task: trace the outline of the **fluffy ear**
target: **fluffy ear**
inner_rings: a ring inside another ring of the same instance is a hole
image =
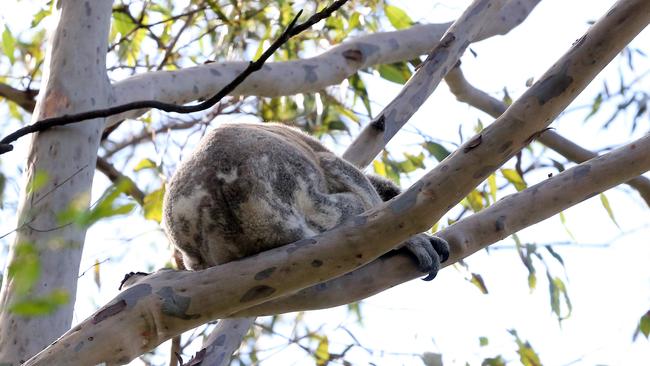
[[[400,194],[402,189],[389,179],[373,174],[366,174],[366,176],[369,180],[383,201],[387,201]]]

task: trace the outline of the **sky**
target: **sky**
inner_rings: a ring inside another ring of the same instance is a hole
[[[515,344],[507,329],[516,329],[521,338],[529,341],[546,365],[636,365],[650,358],[650,345],[645,338],[632,343],[631,337],[639,317],[650,308],[650,214],[643,202],[628,189],[615,189],[607,193],[620,227],[613,224],[597,197],[565,211],[566,222],[578,245],[559,245],[554,248],[565,260],[565,269],[549,260],[553,273],[566,279],[573,306],[572,316],[560,324],[551,312],[543,266],[538,262],[538,288],[531,292],[526,283],[527,272],[518,258],[511,239],[496,244],[490,252],[479,252],[466,260],[472,271],[482,274],[490,293],[484,296],[464,278],[464,273],[452,267],[443,270],[433,282],[412,281],[363,301],[363,327],[343,308],[306,313],[306,320],[315,328],[326,319],[325,330],[330,330],[333,352],[351,341],[341,327],[349,328],[362,346],[350,350],[348,360],[356,364],[391,364],[420,365],[416,356],[425,352],[442,353],[445,365],[479,364],[483,358],[501,353],[516,365]],[[505,85],[513,99],[526,90],[525,80],[538,77],[584,33],[590,21],[596,19],[614,3],[609,0],[543,0],[524,23],[506,36],[496,37],[470,46],[476,57],[468,52],[462,59],[464,73],[470,82],[499,99]],[[125,217],[94,225],[89,231],[82,266],[75,322],[81,321],[117,294],[116,284],[125,272],[140,270],[148,271],[165,265],[167,249],[160,231],[152,224],[134,225]],[[457,122],[465,122],[464,135],[469,136],[478,118],[487,125],[492,119],[457,101],[442,84],[389,146],[394,151],[415,151],[412,142],[414,127],[446,141],[457,141]],[[585,147],[597,149],[630,141],[629,122],[620,121],[607,131],[597,130],[610,114],[603,113],[584,124],[587,109],[561,116],[553,125],[560,133]],[[404,8],[414,20],[424,23],[448,21],[458,16],[470,1],[439,1],[395,0],[388,3]],[[555,216],[518,234],[523,242],[562,243],[572,240]],[[367,77],[366,82],[377,112],[400,91],[400,85]],[[616,87],[622,60],[616,59],[573,105],[589,105],[605,80]],[[309,361],[302,350],[290,347],[280,352],[270,351],[273,355],[264,365],[304,364]],[[98,290],[90,270],[96,260],[103,261],[112,257],[117,257],[102,264],[102,288]],[[650,32],[646,29],[632,44],[650,51]],[[143,268],[138,258],[151,258],[153,253],[159,253],[161,258]],[[10,14],[18,14],[15,0],[3,0]],[[650,59],[638,59],[638,70],[650,69]],[[271,348],[285,341],[276,339],[260,346]],[[485,347],[479,347],[479,337],[488,337],[490,344]],[[99,174],[95,177],[99,187],[107,185],[105,178]],[[545,178],[545,173],[531,176],[530,184]],[[0,20],[18,24],[22,20],[17,16]],[[0,228],[5,233],[10,224],[2,221]],[[420,176],[414,173],[410,178],[413,183]],[[650,81],[644,80],[642,85],[650,88]]]

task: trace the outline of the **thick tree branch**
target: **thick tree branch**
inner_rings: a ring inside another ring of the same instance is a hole
[[[439,40],[452,23],[417,25],[404,30],[366,35],[345,42],[317,56],[301,60],[282,62],[268,62],[263,68],[237,87],[231,95],[252,95],[269,97],[302,93],[317,92],[328,86],[339,84],[348,77],[360,70],[374,65],[406,61],[428,54],[438,45]],[[176,103],[185,103],[211,95],[246,67],[245,62],[219,62],[173,71],[162,71],[133,76],[115,84],[115,105],[143,98]],[[496,21],[501,23],[496,26],[486,26],[472,41],[477,41],[491,37],[497,34],[503,34],[525,19],[528,14],[540,0],[509,0]],[[108,127],[128,118],[136,118],[147,111],[140,110],[114,116],[108,119]]]
[[[458,100],[466,103],[496,118],[506,111],[507,105],[501,101],[478,89],[469,83],[464,76],[460,67],[456,67],[448,73],[445,79],[451,91]],[[584,162],[597,156],[597,154],[582,147],[558,134],[552,130],[547,130],[537,137],[537,140],[571,161],[578,163]],[[650,206],[650,180],[644,177],[640,176],[625,182],[638,191],[647,204]]]
[[[448,266],[518,231],[550,217],[593,196],[617,185],[634,176],[650,170],[650,134],[632,143],[578,165],[531,187],[502,199],[493,205],[440,231],[436,235],[446,239],[453,247],[453,256],[443,265]],[[355,271],[338,278],[310,287],[295,294],[247,309],[234,315],[239,316],[257,316],[296,311],[314,310],[341,305],[360,300],[383,291],[399,284],[423,276],[412,264],[412,259],[406,255],[391,255],[379,259]]]
[[[435,90],[442,79],[457,62],[471,42],[476,39],[483,26],[498,16],[505,1],[476,0],[465,11],[454,24],[450,27],[441,40],[404,86],[397,97],[386,106],[382,112],[369,123],[355,139],[352,144],[343,154],[343,158],[360,167],[367,166]]]
[[[320,235],[262,253],[258,255],[200,271],[190,272],[162,271],[147,277],[118,295],[114,300],[67,333],[57,342],[26,363],[30,365],[115,363],[126,362],[181,332],[213,319],[227,317],[267,301],[294,293],[299,290],[341,275],[366,264],[392,249],[408,237],[424,230],[458,202],[491,173],[527,144],[532,136],[546,127],[594,77],[650,20],[650,2],[643,0],[620,0],[536,83],[525,93],[495,122],[461,147],[405,192],[392,200]],[[477,249],[462,240],[453,239],[453,259],[460,258]],[[584,168],[577,175],[588,173]]]

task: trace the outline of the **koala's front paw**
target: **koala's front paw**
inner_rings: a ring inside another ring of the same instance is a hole
[[[445,262],[449,256],[449,246],[447,242],[441,238],[422,233],[409,238],[405,243],[404,247],[415,257],[419,270],[429,274],[422,280],[429,281],[435,278],[440,267],[440,263]]]

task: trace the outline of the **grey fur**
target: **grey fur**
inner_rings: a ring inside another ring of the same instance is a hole
[[[206,135],[197,148],[179,167],[169,184],[164,201],[164,227],[173,244],[182,253],[185,266],[191,269],[200,269],[227,262],[310,237],[327,230],[399,193],[399,188],[389,181],[377,176],[366,177],[362,172],[324,147],[320,142],[295,129],[277,124],[224,124]],[[421,270],[435,273],[439,267],[440,257],[444,260],[448,254],[447,244],[440,239],[420,234],[409,239],[404,245],[415,255]]]

